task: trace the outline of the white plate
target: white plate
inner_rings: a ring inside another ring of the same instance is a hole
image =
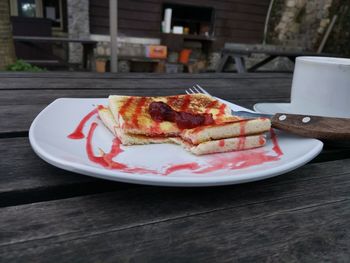
[[[318,140],[298,137],[278,132],[274,140],[269,137],[267,143],[264,147],[250,150],[199,156],[195,156],[187,152],[178,145],[166,144],[130,146],[121,146],[123,151],[112,160],[128,167],[114,169],[106,168],[101,165],[90,160],[86,150],[88,139],[72,140],[67,137],[75,129],[82,118],[100,104],[107,105],[107,99],[58,99],[52,103],[41,112],[32,123],[29,133],[29,137],[32,148],[42,159],[55,166],[71,171],[95,177],[118,181],[143,184],[171,186],[206,186],[234,184],[264,179],[284,173],[303,165],[315,157],[322,150],[323,144]],[[99,148],[105,152],[109,152],[114,138],[104,126],[96,115],[92,115],[83,128],[83,133],[87,136],[89,132],[92,138],[93,155],[99,156]],[[233,110],[239,110],[243,108],[229,103]],[[278,155],[278,149],[274,141],[278,143],[283,155]],[[97,124],[97,128],[92,134],[91,127]]]

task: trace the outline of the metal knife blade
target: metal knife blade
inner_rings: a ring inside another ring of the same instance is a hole
[[[270,118],[270,119],[274,116],[270,114],[265,114],[253,112],[243,111],[237,111],[231,110],[231,114],[239,117],[252,118],[260,118],[258,117],[266,118]]]

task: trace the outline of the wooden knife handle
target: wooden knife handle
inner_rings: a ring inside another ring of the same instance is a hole
[[[350,140],[350,119],[344,118],[336,118],[307,115],[286,114],[282,113],[277,113],[271,118],[272,127],[289,132],[295,134],[307,137],[315,138],[325,140]]]

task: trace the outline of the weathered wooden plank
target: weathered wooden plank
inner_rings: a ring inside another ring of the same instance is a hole
[[[226,3],[228,2],[233,4],[237,4],[235,3],[251,6],[259,6],[259,7],[263,6],[268,7],[269,3],[268,0],[257,1],[255,0],[223,0],[222,2]],[[199,0],[195,0],[197,1],[192,1],[191,0],[192,4],[203,5],[213,5],[215,6],[218,2],[219,1],[211,0],[204,0],[206,1]],[[108,8],[108,1],[104,0],[91,0],[90,3],[93,7],[99,6]],[[163,2],[163,0],[136,0],[139,2],[153,3],[158,4]],[[185,0],[176,0],[172,2],[182,3],[181,2],[185,4],[190,4],[189,1],[185,2]]]
[[[244,13],[237,12],[234,10],[217,10],[216,15],[217,19],[235,18],[239,21],[244,21],[256,23],[256,22],[260,23],[264,23],[265,18],[266,17],[260,14]]]
[[[130,18],[124,17],[126,18],[122,19],[119,17],[118,22],[118,29],[121,29],[123,32],[123,29],[140,30],[140,28],[145,27],[141,30],[148,31],[153,31],[157,32],[157,28],[159,31],[159,20],[155,21],[143,20],[141,15],[141,19],[137,20]],[[97,26],[102,26],[109,25],[109,18],[104,16],[105,17],[95,17],[94,20],[94,25]]]
[[[207,89],[214,95],[228,100],[241,105],[250,107],[257,102],[256,98],[259,97],[261,101],[270,101],[283,102],[289,100],[290,88],[290,78],[283,81],[270,79],[265,82],[257,82],[251,79],[243,79],[238,81],[216,80],[209,79],[203,80],[167,80],[165,84],[160,80],[146,79],[141,82],[137,79],[110,80],[106,79],[93,80],[85,79],[78,79],[73,81],[69,79],[60,80],[55,78],[45,79],[29,79],[21,78],[14,81],[11,79],[2,79],[0,86],[7,89],[0,92],[0,117],[2,124],[0,128],[0,132],[20,132],[28,130],[32,121],[39,112],[47,105],[57,98],[65,97],[86,98],[107,97],[111,94],[156,96],[159,95],[171,95],[184,93],[184,89],[191,87],[194,83],[198,83]]]
[[[216,29],[227,30],[239,29],[242,30],[247,29],[245,30],[261,31],[264,27],[264,25],[260,23],[248,23],[245,21],[239,21],[228,19],[222,19],[221,21],[220,19],[216,25]]]
[[[327,162],[333,158],[349,158],[349,149],[336,149],[328,147],[316,161],[285,175],[259,182],[234,186],[197,189],[178,189],[136,186],[99,180],[66,172],[45,163],[32,152],[26,138],[14,138],[8,139],[0,138],[0,206],[13,206],[0,208],[0,261],[8,262],[49,261],[113,262],[125,260],[146,261],[239,261],[246,262],[269,261],[303,261],[306,257],[310,262],[331,261],[349,261],[350,232],[345,226],[349,224],[350,159]],[[17,80],[14,74],[0,73],[0,112],[1,128],[5,125],[2,135],[11,132],[27,131],[31,121],[40,110],[56,97],[105,97],[116,90],[119,94],[162,95],[182,89],[178,85],[182,83],[207,85],[213,94],[246,106],[259,101],[288,101],[291,81],[290,75],[273,75],[257,74],[239,77],[233,74],[216,78],[193,76],[184,78],[160,76],[138,75],[134,78],[126,75],[62,74],[62,78],[54,74],[43,75],[19,74]],[[163,91],[160,85],[166,86]]]
[[[157,38],[159,39],[161,35],[160,31],[149,28],[148,30],[133,29],[127,28],[121,28],[117,31],[121,33],[119,34],[125,36],[138,37]],[[96,25],[90,27],[90,32],[102,35],[108,35],[110,32],[109,27]]]
[[[120,9],[122,10],[118,10],[118,17],[121,18],[133,19],[143,21],[159,21],[160,19],[159,13],[150,11],[151,12],[146,12],[134,10],[130,11],[131,10],[124,10]],[[90,11],[90,17],[93,16],[97,18],[98,17],[106,17],[106,12],[108,9],[102,7],[98,7],[94,6]],[[107,27],[108,27],[108,24],[103,24]]]
[[[254,219],[244,218],[241,222],[233,221],[233,214],[241,214],[243,209],[231,210],[220,216],[212,213],[165,222],[156,226],[152,225],[140,226],[121,231],[104,232],[80,237],[73,236],[57,238],[51,238],[21,243],[0,248],[0,252],[5,262],[27,262],[31,260],[38,262],[160,262],[306,262],[337,262],[347,262],[349,258],[349,229],[345,227],[349,222],[349,214],[350,202],[340,200],[332,203],[314,207],[299,207],[277,213],[270,212],[266,217],[259,215]],[[257,204],[249,208],[257,210]]]
[[[337,160],[350,158],[350,148],[349,144],[348,146],[338,144],[338,146],[334,146],[334,142],[324,142],[324,147],[321,153],[316,158],[311,161],[312,163],[321,162],[325,162],[333,160]]]
[[[238,38],[246,39],[248,38],[257,39],[259,34],[261,34],[262,30],[248,30],[232,29],[228,30],[227,28],[223,28],[219,27],[221,28],[217,28],[217,33],[220,37],[225,38],[240,39]],[[236,40],[235,41],[231,41],[234,42],[243,43]]]
[[[0,137],[5,138],[14,136],[18,133],[28,132],[29,129],[32,122],[35,118],[48,104],[54,100],[54,97],[51,98],[42,98],[42,100],[47,99],[46,104],[26,105],[16,105],[0,106],[0,118],[1,122],[0,131]],[[232,98],[228,99],[228,100],[244,107],[252,109],[253,105],[257,102],[256,99],[240,99]],[[288,102],[288,99],[282,99],[284,98],[276,99],[267,98],[263,100],[266,102]],[[166,93],[162,92],[157,94],[158,93],[146,94],[149,95],[166,95]],[[75,94],[70,97],[81,97]],[[94,95],[90,94],[83,97],[89,97]],[[131,95],[128,91],[124,93]],[[138,92],[138,96],[143,93]],[[99,97],[107,97],[102,95]],[[220,93],[217,94],[220,96]]]
[[[152,96],[153,95],[167,95],[184,94],[186,89],[191,88],[194,84],[192,80],[184,81],[167,81],[165,84],[158,81],[149,80],[139,81],[110,81],[106,80],[94,81],[84,81],[78,80],[71,84],[70,81],[62,81],[56,85],[56,82],[34,81],[37,83],[33,83],[23,80],[23,84],[19,85],[20,81],[7,85],[10,89],[4,90],[0,90],[0,105],[4,105],[45,104],[54,99],[62,97],[78,97],[82,98],[103,97],[107,98],[111,94]],[[238,82],[233,82],[208,80],[197,82],[215,96],[228,100],[233,99],[254,99],[258,100],[288,98],[290,97],[290,83],[281,83],[277,81],[271,81],[259,84],[251,80],[247,80]],[[37,86],[39,89],[32,89]]]
[[[128,89],[131,93],[143,89],[148,89],[156,91],[162,90],[173,89],[177,92],[184,92],[185,89],[191,88],[194,84],[198,84],[212,92],[223,89],[229,94],[234,94],[238,97],[247,97],[251,98],[258,95],[266,97],[278,95],[281,98],[281,93],[285,96],[289,96],[291,81],[290,79],[271,79],[264,81],[258,81],[254,79],[227,80],[223,79],[171,79],[164,81],[157,79],[144,79],[141,81],[137,79],[112,80],[106,79],[93,80],[89,79],[56,79],[52,78],[48,79],[28,79],[22,78],[14,80],[7,78],[1,78],[0,90],[12,90],[16,89],[21,90],[34,90],[39,93],[44,93],[39,90],[50,90],[59,89],[74,90],[81,89],[85,90],[90,89],[107,89],[111,90]],[[264,94],[270,94],[267,96]]]
[[[56,78],[17,78],[15,82],[12,78],[1,78],[1,89],[12,89],[15,87],[19,89],[43,89],[76,88],[84,89],[93,88],[97,89],[102,88],[116,88],[114,89],[123,88],[127,88],[131,89],[136,88],[151,88],[155,89],[168,88],[180,88],[178,87],[186,88],[187,86],[192,87],[193,84],[199,84],[209,86],[213,88],[218,87],[226,87],[239,86],[243,88],[250,86],[259,87],[263,88],[269,86],[272,88],[277,88],[282,86],[286,86],[290,87],[291,79],[283,79],[275,78],[258,81],[261,79],[219,79],[171,79],[164,80],[160,79],[142,79],[142,83],[139,79],[91,79],[87,78],[69,79],[63,79],[58,77]]]
[[[3,135],[5,133],[10,133],[27,132],[29,129],[31,124],[35,117],[39,114],[41,110],[45,108],[48,105],[21,105],[13,106],[0,106],[0,119],[1,123],[0,130],[0,135]],[[1,137],[9,137],[5,135]]]
[[[2,150],[0,153],[0,165],[1,169],[0,184],[0,206],[6,206],[19,203],[27,203],[34,200],[48,200],[55,199],[66,196],[77,196],[89,193],[108,191],[112,189],[127,187],[122,184],[114,183],[95,179],[81,175],[64,171],[48,164],[35,155],[30,146],[27,138],[9,138],[7,139],[0,139],[0,147]],[[346,149],[330,147],[326,147],[326,149],[320,156],[315,159],[315,162],[321,162],[346,158],[350,157],[350,148]]]
[[[0,184],[0,206],[17,203],[28,203],[32,200],[47,200],[54,199],[75,195],[81,195],[89,193],[94,193],[102,191],[109,191],[128,186],[125,184],[112,183],[104,180],[100,180],[59,169],[43,161],[34,153],[29,144],[28,138],[11,138],[9,139],[0,139],[0,165],[1,169]]]
[[[295,171],[279,177],[259,182],[227,187],[188,189],[148,187],[126,191],[53,201],[0,209],[0,222],[3,230],[0,241],[0,257],[7,262],[24,262],[35,257],[52,261],[68,262],[78,258],[83,262],[112,262],[117,260],[144,259],[163,261],[167,259],[196,260],[212,263],[214,259],[222,261],[235,259],[239,261],[296,260],[307,258],[317,263],[321,258],[340,259],[349,253],[350,230],[346,227],[350,222],[350,200],[348,194],[350,186],[349,172],[350,159],[328,163],[307,165]]]
[[[291,80],[289,77],[280,79],[266,79],[266,81],[257,81],[249,78],[237,79],[169,79],[165,80],[152,78],[140,80],[131,78],[127,79],[104,78],[98,79],[86,79],[81,77],[74,79],[51,75],[47,78],[12,78],[1,78],[0,87],[0,119],[3,123],[0,127],[0,133],[7,133],[28,131],[30,124],[37,114],[47,105],[57,98],[66,97],[83,97],[85,98],[106,97],[111,94],[156,96],[163,95],[183,94],[185,89],[197,83],[208,89],[214,95],[220,97],[241,105],[250,107],[255,103],[259,101],[271,101],[282,102],[289,101]]]
[[[186,73],[172,74],[150,73],[108,73],[82,72],[46,72],[42,73],[38,72],[37,73],[21,72],[0,72],[0,78],[16,78],[14,79],[22,78],[57,78],[61,79],[65,78],[76,79],[80,78],[87,79],[144,79],[200,79],[267,79],[273,79],[280,78],[285,79],[289,79],[293,76],[289,73],[248,73],[244,74],[224,73],[210,73],[190,74]]]

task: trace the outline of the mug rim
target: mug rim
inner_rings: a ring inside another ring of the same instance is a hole
[[[319,56],[300,56],[296,58],[297,61],[315,64],[322,65],[335,65],[350,66],[350,59],[348,58],[331,57]]]

